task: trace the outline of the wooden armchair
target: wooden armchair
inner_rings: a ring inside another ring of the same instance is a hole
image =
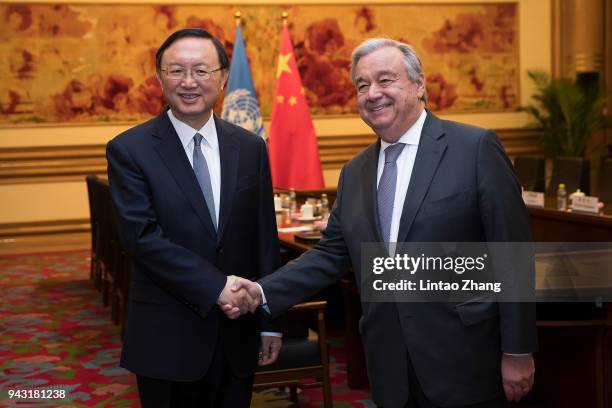
[[[329,359],[324,312],[327,305],[327,301],[313,301],[296,305],[289,312],[289,320],[293,314],[316,312],[318,338],[314,340],[304,337],[283,337],[283,345],[278,360],[272,365],[261,367],[256,371],[254,381],[254,390],[276,387],[289,387],[292,402],[297,402],[297,387],[306,388],[323,387],[324,408],[332,408],[331,387],[329,368]],[[305,379],[315,379],[315,382],[303,383]]]

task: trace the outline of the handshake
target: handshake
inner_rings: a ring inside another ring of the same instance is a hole
[[[262,292],[258,284],[249,280],[232,275],[228,276],[226,284],[217,301],[220,308],[228,318],[235,319],[248,312],[254,313],[258,307],[262,302]]]

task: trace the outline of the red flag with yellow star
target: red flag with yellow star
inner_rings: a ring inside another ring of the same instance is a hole
[[[313,125],[293,51],[288,29],[285,23],[282,31],[277,73],[277,78],[274,102],[269,134],[269,153],[273,184],[276,188],[304,190],[322,189],[324,185],[316,137]]]

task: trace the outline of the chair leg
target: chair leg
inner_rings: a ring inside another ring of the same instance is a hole
[[[290,400],[295,403],[299,402],[298,401],[297,390],[297,386],[295,385],[291,385],[290,387],[289,385],[290,393]]]
[[[93,268],[93,279],[94,287],[99,291],[101,291],[102,286],[101,277],[102,272],[101,271],[101,264],[100,259],[96,257],[95,262]]]
[[[323,383],[324,408],[332,408],[333,404],[332,399],[331,385],[331,381],[329,369],[329,362],[326,363],[328,364],[324,364]],[[325,346],[328,347],[328,345]]]
[[[101,272],[101,287],[103,306],[105,307],[109,306],[110,290],[110,284],[109,279],[108,272],[106,269],[105,265],[102,265]]]
[[[324,404],[324,408],[332,408],[333,405],[331,393],[331,386],[329,382],[324,380],[323,388]]]
[[[92,249],[90,256],[90,280],[94,280],[95,259],[95,254]]]
[[[121,296],[120,300],[119,311],[120,313],[119,317],[120,333],[120,337],[122,341],[124,337],[125,328],[127,313],[127,301],[128,300]]]
[[[119,313],[120,301],[117,287],[116,282],[113,281],[111,285],[110,292],[111,302],[111,319],[115,325],[119,324]]]

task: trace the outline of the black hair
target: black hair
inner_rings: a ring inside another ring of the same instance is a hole
[[[162,43],[156,53],[156,71],[160,73],[162,56],[166,49],[179,39],[191,37],[207,39],[211,40],[217,52],[220,64],[220,68],[229,68],[229,60],[223,44],[215,37],[206,30],[198,28],[186,28],[174,32]]]

